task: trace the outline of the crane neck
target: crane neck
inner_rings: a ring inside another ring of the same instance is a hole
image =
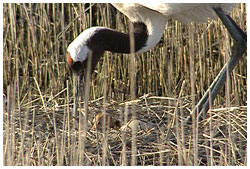
[[[126,33],[119,32],[115,30],[107,28],[99,29],[91,38],[88,42],[88,47],[93,50],[91,51],[96,51],[96,49],[101,49],[104,51],[108,51],[118,53],[128,53],[135,52],[135,53],[141,49],[146,46],[146,44],[148,37],[148,31],[146,25],[142,22],[135,22],[137,23],[133,23],[133,27],[131,35],[130,33],[126,34]],[[132,43],[130,42],[134,42],[134,46],[132,48]]]

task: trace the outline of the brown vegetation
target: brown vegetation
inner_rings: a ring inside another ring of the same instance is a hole
[[[245,54],[232,74],[230,79],[215,100],[211,111],[199,123],[183,125],[183,121],[190,113],[194,105],[199,99],[227,60],[231,51],[230,47],[233,43],[228,33],[219,20],[200,25],[183,25],[177,21],[171,20],[167,23],[163,38],[157,46],[148,52],[135,56],[136,86],[136,100],[131,100],[130,85],[130,63],[129,55],[106,52],[93,73],[88,104],[89,112],[84,112],[82,102],[77,115],[72,113],[73,94],[72,87],[72,73],[68,68],[65,61],[67,45],[82,31],[92,26],[103,26],[127,32],[128,19],[108,4],[3,4],[3,11],[3,67],[4,91],[8,99],[4,106],[3,147],[4,165],[131,165],[132,158],[136,159],[137,165],[247,165],[247,111],[246,107],[247,97],[247,58]],[[89,130],[93,124],[91,122],[96,112],[112,110],[113,115],[123,119],[130,109],[134,110],[137,118],[153,125],[154,128],[140,130],[136,133],[123,131],[108,129],[107,132]],[[240,4],[231,14],[233,18],[242,29],[246,32],[246,4]],[[83,131],[78,113],[83,117],[88,113],[87,131]],[[194,75],[195,86],[191,86],[192,75]],[[195,94],[191,93],[191,87],[195,88]],[[109,91],[104,91],[106,84]],[[131,156],[135,150],[136,156]]]

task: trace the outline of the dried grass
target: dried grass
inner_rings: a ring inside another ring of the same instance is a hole
[[[194,25],[192,30],[187,26],[175,21],[169,21],[162,40],[155,48],[146,53],[135,56],[136,89],[130,89],[131,83],[130,78],[130,56],[106,52],[92,76],[88,105],[80,102],[77,112],[73,113],[73,82],[71,73],[65,62],[65,54],[67,46],[79,33],[89,27],[97,25],[104,26],[127,32],[128,26],[128,20],[108,4],[3,4],[3,41],[4,51],[3,66],[4,92],[7,97],[4,113],[3,149],[4,165],[129,165],[133,163],[139,165],[247,165],[246,149],[247,145],[247,111],[246,107],[247,97],[247,65],[245,56],[235,69],[230,80],[214,101],[213,108],[200,123],[195,121],[191,124],[184,125],[183,121],[190,113],[194,105],[207,88],[226,61],[230,53],[231,39],[219,20],[201,25]],[[111,112],[115,117],[119,118],[133,109],[136,114],[136,118],[147,122],[153,125],[155,129],[141,130],[134,135],[129,132],[118,131],[113,129],[102,132],[90,131],[91,122],[96,112],[105,111]],[[244,31],[246,31],[246,4],[240,4],[231,15]],[[88,124],[82,121],[88,108]]]

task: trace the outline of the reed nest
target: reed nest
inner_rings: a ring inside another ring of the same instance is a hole
[[[133,139],[131,129],[125,130],[110,128],[104,130],[91,130],[93,115],[103,109],[103,99],[94,100],[89,103],[89,117],[87,129],[84,139],[84,153],[78,151],[81,145],[79,135],[78,117],[72,117],[72,109],[61,108],[48,107],[46,112],[38,108],[22,107],[20,114],[18,109],[10,113],[5,112],[4,117],[4,130],[7,136],[4,140],[5,143],[11,138],[16,143],[15,152],[11,158],[16,159],[15,165],[78,165],[79,155],[83,153],[82,162],[86,165],[131,165],[132,151],[132,140],[136,140],[136,152],[137,165],[194,165],[194,146],[197,146],[198,157],[199,165],[218,165],[225,164],[225,158],[229,161],[231,165],[246,165],[247,137],[247,106],[212,109],[202,121],[196,124],[196,121],[185,124],[185,119],[189,114],[192,106],[190,97],[180,98],[174,98],[154,96],[148,94],[135,100],[121,103],[114,101],[105,106],[105,111],[117,119],[121,118],[121,112],[128,111],[132,111],[136,114],[136,118],[151,126],[147,128],[138,128]],[[85,116],[85,111],[79,108],[81,113]],[[197,143],[194,143],[193,138],[197,138]],[[225,156],[230,152],[231,156]],[[25,159],[21,160],[22,155]],[[6,153],[12,153],[6,150]]]

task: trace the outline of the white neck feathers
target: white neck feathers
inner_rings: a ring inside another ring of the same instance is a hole
[[[167,19],[166,17],[156,11],[144,7],[138,4],[133,4],[125,3],[121,4],[113,3],[115,4],[111,4],[129,18],[131,22],[144,22],[147,27],[148,34],[148,38],[146,44],[143,48],[136,52],[137,53],[145,52],[149,50],[155,46],[160,40],[163,34],[163,33]]]
[[[88,29],[87,29],[80,34],[73,42],[71,42],[67,49],[67,52],[71,54],[70,55],[73,61],[75,62],[79,61],[82,62],[86,60],[88,56],[88,54],[90,50],[87,45],[89,38],[90,40],[92,36],[101,29],[106,29],[108,28],[100,27],[92,27]]]

